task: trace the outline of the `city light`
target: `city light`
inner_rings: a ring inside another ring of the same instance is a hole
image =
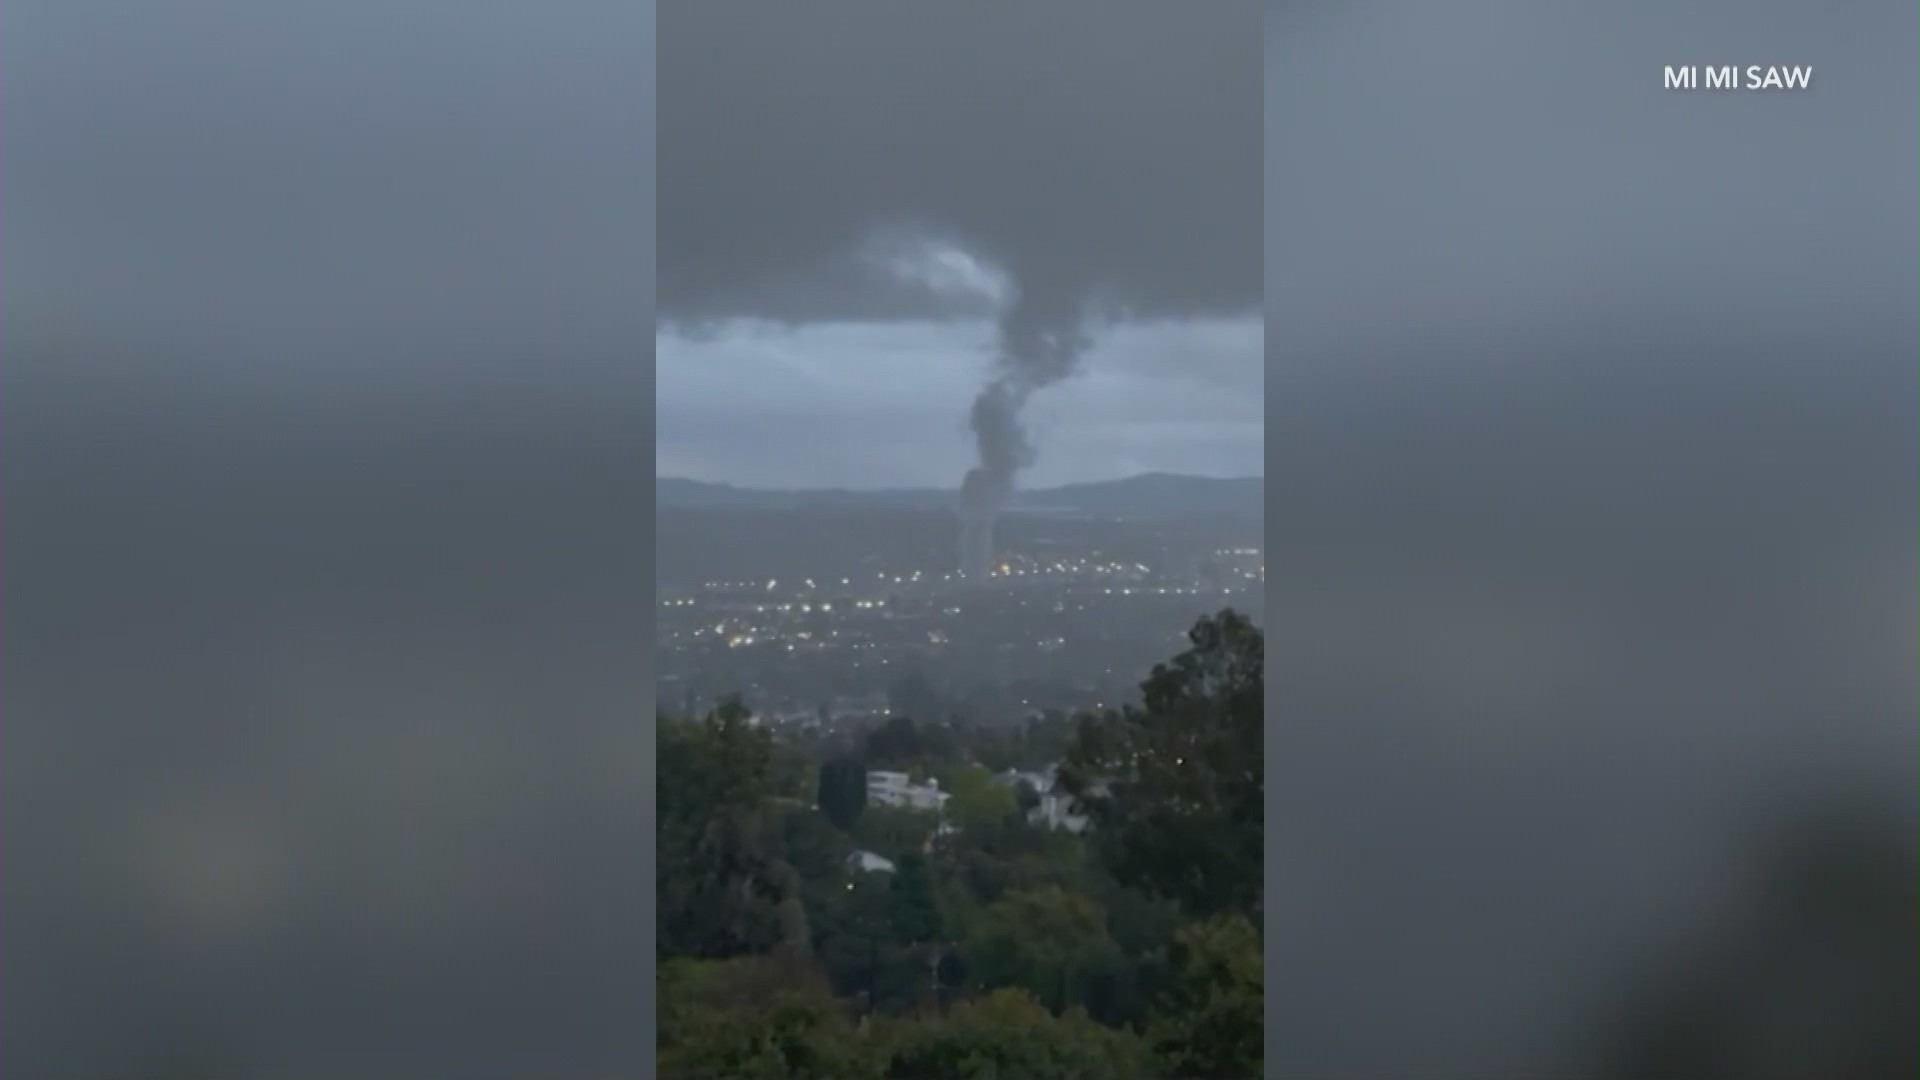
[[[1016,677],[1058,680],[1113,692],[1135,685],[1146,672],[1131,666],[1183,638],[1197,616],[1264,588],[1264,563],[1258,548],[1220,547],[1167,555],[1114,551],[1074,555],[1049,550],[1043,559],[1024,553],[1004,554],[989,572],[990,581],[975,581],[936,565],[898,565],[871,571],[879,588],[862,597],[851,576],[789,574],[787,578],[746,574],[688,583],[656,601],[663,680],[690,678],[723,655],[749,693],[773,695],[772,717],[785,716],[795,705],[777,687],[794,680],[811,681],[837,663],[858,665],[866,681],[889,679],[888,671],[963,661],[967,656],[1031,657]],[[1120,663],[1114,648],[1141,648],[1142,660]],[[800,709],[811,716],[818,702]],[[832,589],[834,579],[848,591]]]

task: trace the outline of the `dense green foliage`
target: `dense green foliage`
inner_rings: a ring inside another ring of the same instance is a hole
[[[1020,990],[998,990],[957,1006],[943,1017],[902,1027],[883,1040],[889,1080],[1012,1080],[1125,1080],[1150,1074],[1150,1059],[1141,1041],[1131,1034],[1097,1024],[1079,1009],[1057,1016]]]
[[[895,714],[852,746],[773,738],[732,701],[702,719],[661,719],[659,742],[660,1065],[664,1078],[841,1078],[849,1080],[1141,1080],[1257,1078],[1262,1070],[1260,899],[1261,768],[1259,631],[1226,612],[1193,628],[1193,648],[1153,672],[1139,707],[1096,718],[1041,717],[1006,731]],[[992,775],[1003,767],[1040,768],[1058,761],[1095,825],[1087,834],[1048,830],[1028,822],[1022,793]],[[937,779],[952,796],[945,816],[865,804],[865,768],[896,768]],[[941,704],[923,679],[904,680],[894,700],[937,711]],[[848,859],[858,849],[891,860],[892,871],[865,872]],[[798,776],[810,777],[817,809],[790,795]]]
[[[1263,960],[1259,931],[1243,917],[1235,915],[1185,927],[1176,933],[1172,982],[1165,999],[1168,1009],[1148,1027],[1154,1047],[1168,1065],[1167,1077],[1200,1080],[1234,1075],[1248,1063],[1261,1060],[1264,1038]]]
[[[722,957],[765,951],[782,944],[797,945],[806,939],[805,910],[798,896],[799,878],[767,834],[774,748],[769,733],[751,726],[745,708],[730,700],[700,723],[662,723],[659,728],[658,849],[658,950],[662,956]]]
[[[836,828],[851,833],[867,806],[866,769],[858,759],[841,755],[820,766],[817,796],[817,804]]]
[[[981,765],[965,765],[940,769],[936,774],[943,790],[952,795],[947,811],[949,820],[963,829],[984,827],[999,824],[1020,811],[1017,795],[1011,787],[995,782],[992,773]]]
[[[1094,844],[1120,881],[1175,900],[1193,914],[1242,913],[1257,922],[1261,908],[1264,865],[1264,697],[1262,633],[1244,616],[1226,612],[1199,621],[1189,635],[1193,647],[1155,669],[1143,686],[1143,704],[1081,719],[1078,736],[1061,771],[1061,781],[1085,805],[1094,824]]]

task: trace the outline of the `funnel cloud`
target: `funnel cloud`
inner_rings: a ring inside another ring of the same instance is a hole
[[[792,325],[924,321],[954,325],[979,317],[987,288],[937,287],[952,274],[875,268],[873,237],[912,234],[1000,271],[1011,299],[995,294],[996,333],[984,386],[951,407],[968,421],[975,460],[959,486],[960,569],[976,580],[992,565],[994,520],[1037,455],[1029,404],[1038,392],[1075,374],[1089,350],[1088,317],[1097,305],[1116,322],[1186,322],[1257,313],[1263,279],[1254,221],[1261,207],[1259,5],[1213,4],[1208,18],[1155,0],[1082,0],[1023,6],[954,5],[911,10],[869,0],[802,5],[679,4],[661,11],[661,35],[689,45],[661,55],[660,236],[658,257],[660,318],[671,329],[764,319]]]
[[[1088,344],[1080,308],[1072,294],[1051,297],[1041,289],[1024,289],[1001,321],[996,373],[973,402],[969,420],[978,447],[979,463],[966,474],[961,486],[961,572],[971,581],[979,582],[990,576],[993,554],[993,523],[1013,492],[1017,473],[1033,462],[1035,453],[1020,416],[1029,397],[1037,390],[1070,376]]]

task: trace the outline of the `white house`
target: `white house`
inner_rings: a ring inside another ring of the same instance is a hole
[[[937,779],[923,785],[913,784],[907,773],[883,770],[872,770],[867,773],[868,803],[891,807],[938,812],[942,810],[952,795],[939,790]]]
[[[1076,833],[1083,832],[1090,822],[1086,816],[1072,812],[1073,798],[1062,790],[1049,790],[1041,794],[1039,803],[1029,814],[1029,821],[1036,825],[1052,829],[1064,829]]]
[[[893,862],[873,852],[865,850],[857,850],[848,856],[847,863],[849,871],[867,873],[891,873],[896,870]]]
[[[1032,788],[1036,792],[1044,792],[1052,786],[1052,779],[1049,773],[1008,769],[994,775],[993,779],[996,784],[1017,790],[1023,782]]]
[[[1039,803],[1027,814],[1030,824],[1051,829],[1064,829],[1077,833],[1082,832],[1090,825],[1086,815],[1074,813],[1072,809],[1073,799],[1059,784],[1057,778],[1058,766],[1050,766],[1042,773],[1018,773],[1016,782],[1024,781],[1031,785],[1039,796]]]

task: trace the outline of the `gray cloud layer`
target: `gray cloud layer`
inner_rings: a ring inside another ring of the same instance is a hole
[[[840,0],[797,6],[686,3],[663,12],[661,69],[660,306],[686,332],[716,331],[728,315],[805,322],[998,316],[995,381],[972,404],[979,467],[967,477],[969,517],[981,530],[1032,456],[1022,415],[1032,394],[1075,372],[1081,352],[1075,325],[1084,313],[1154,317],[1249,313],[1259,303],[1260,273],[1253,223],[1259,211],[1259,9],[1246,1],[1186,8],[1141,0],[930,6]],[[856,468],[821,475],[817,483],[871,483]],[[758,395],[743,371],[742,403]]]
[[[672,5],[661,12],[660,117],[660,309],[679,318],[748,314],[804,321],[945,313],[955,304],[925,289],[889,287],[859,266],[857,252],[870,229],[906,224],[959,243],[1018,277],[1028,291],[1108,289],[1117,301],[1147,314],[1237,311],[1258,305],[1262,278],[1253,216],[1259,207],[1260,11],[1239,0],[1196,7],[1145,0],[1061,0],[1051,3],[906,5],[858,0],[790,5],[720,2]]]

